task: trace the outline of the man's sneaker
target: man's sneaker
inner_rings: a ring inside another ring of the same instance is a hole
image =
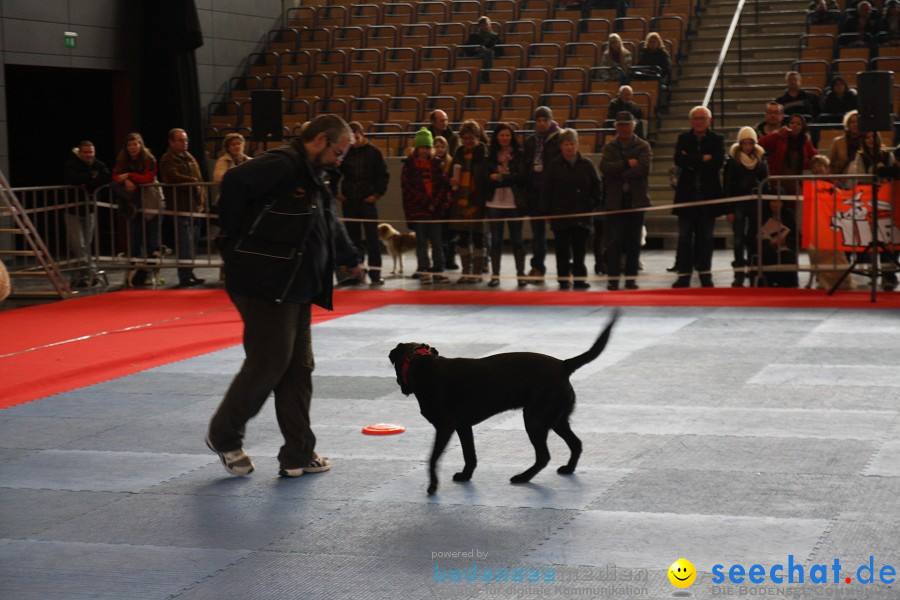
[[[242,476],[247,475],[253,472],[255,467],[251,459],[242,448],[237,450],[225,452],[221,452],[215,449],[208,436],[205,439],[206,445],[214,452],[218,454],[227,472],[233,475]]]
[[[305,473],[318,473],[330,470],[331,468],[331,463],[330,459],[326,457],[322,457],[315,454],[311,461],[304,466],[291,469],[286,469],[282,468],[279,472],[279,475],[286,477],[297,477],[301,476]]]

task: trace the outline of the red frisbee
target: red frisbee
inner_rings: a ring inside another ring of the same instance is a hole
[[[362,433],[372,435],[389,435],[401,433],[405,431],[405,426],[386,423],[379,423],[377,424],[369,425],[362,428]]]

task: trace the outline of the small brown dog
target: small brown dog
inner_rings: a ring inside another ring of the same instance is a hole
[[[414,232],[406,234],[402,234],[388,223],[382,223],[378,225],[378,237],[387,247],[393,260],[393,266],[391,274],[397,274],[399,265],[399,274],[403,273],[402,253],[416,249],[416,235]]]

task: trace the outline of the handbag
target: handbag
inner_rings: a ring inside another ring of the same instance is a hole
[[[141,187],[141,206],[146,220],[150,220],[158,215],[159,211],[165,210],[166,206],[165,197],[162,189],[157,179],[154,179],[153,183]]]

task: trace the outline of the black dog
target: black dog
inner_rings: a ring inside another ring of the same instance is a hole
[[[403,394],[415,393],[422,414],[436,429],[434,447],[430,458],[428,494],[433,494],[439,485],[435,466],[455,430],[461,442],[465,465],[462,471],[453,476],[454,481],[469,481],[477,464],[473,438],[472,426],[498,413],[522,407],[525,427],[536,454],[535,464],[510,479],[512,483],[526,483],[550,462],[547,437],[550,428],[565,441],[571,452],[569,462],[556,471],[562,474],[570,474],[574,472],[582,450],[582,443],[570,428],[568,418],[574,408],[575,394],[568,378],[573,372],[597,358],[606,345],[618,315],[617,311],[589,351],[564,361],[538,353],[505,353],[477,359],[439,357],[437,350],[423,343],[400,343],[389,355]]]

